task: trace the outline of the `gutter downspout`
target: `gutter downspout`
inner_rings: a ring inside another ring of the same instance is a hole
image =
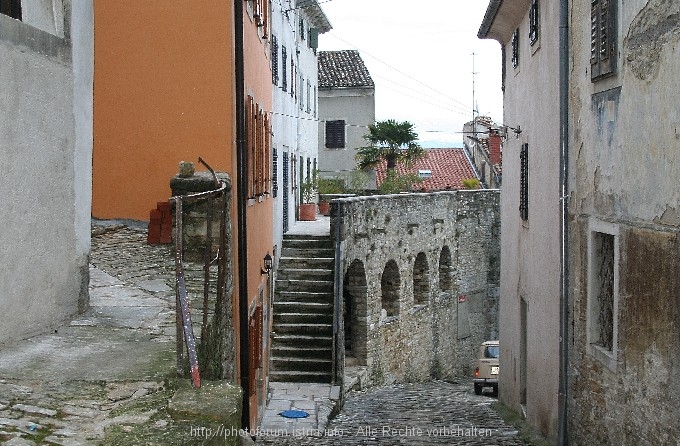
[[[560,317],[559,380],[558,411],[558,445],[563,446],[568,445],[568,435],[567,416],[568,406],[567,402],[568,384],[568,325],[569,308],[568,221],[569,204],[568,197],[569,189],[568,184],[569,162],[569,24],[569,0],[560,0],[559,50],[559,102],[560,124],[560,167],[561,221],[561,270]]]
[[[243,429],[250,429],[250,411],[249,404],[250,388],[249,375],[250,371],[249,362],[248,302],[247,257],[247,227],[246,222],[247,178],[246,137],[245,100],[244,49],[243,0],[235,0],[234,5],[235,22],[234,27],[235,43],[235,89],[236,111],[237,191],[237,216],[238,238],[237,261],[239,284],[238,290],[240,375],[243,392],[242,418],[241,423]]]

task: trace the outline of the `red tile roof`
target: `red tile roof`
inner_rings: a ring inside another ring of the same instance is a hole
[[[417,174],[419,170],[431,170],[432,174],[431,178],[426,178],[421,182],[414,185],[414,190],[425,191],[433,191],[459,189],[463,189],[462,180],[469,178],[477,178],[469,161],[462,148],[453,148],[449,149],[425,149],[426,156],[415,162],[411,167],[407,168],[401,165],[396,166],[398,173],[403,174],[413,173]],[[384,160],[380,165],[376,167],[376,177],[378,186],[382,183],[386,175],[386,163]]]

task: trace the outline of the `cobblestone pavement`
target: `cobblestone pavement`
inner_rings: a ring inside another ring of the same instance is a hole
[[[405,445],[414,446],[437,445],[488,445],[511,446],[524,444],[517,436],[517,430],[505,424],[491,406],[497,400],[487,394],[475,396],[471,380],[464,380],[459,383],[435,382],[411,384],[401,384],[349,393],[340,414],[331,421],[321,437],[314,437],[315,432],[268,432],[257,440],[258,445],[381,445],[388,446]]]

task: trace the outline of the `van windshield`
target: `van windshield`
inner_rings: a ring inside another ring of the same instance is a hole
[[[499,346],[488,346],[485,348],[484,357],[487,358],[499,358]]]

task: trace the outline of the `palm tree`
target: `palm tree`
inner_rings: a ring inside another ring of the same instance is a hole
[[[369,133],[364,137],[370,145],[366,147],[359,148],[356,157],[358,164],[358,168],[363,170],[376,167],[382,160],[386,160],[388,172],[395,169],[398,162],[409,166],[414,161],[424,156],[425,152],[421,146],[416,143],[418,136],[414,129],[414,124],[407,121],[400,122],[391,119],[384,121],[379,121],[374,125],[369,125]]]

